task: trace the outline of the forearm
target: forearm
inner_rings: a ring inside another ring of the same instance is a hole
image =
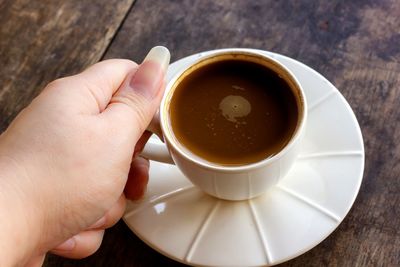
[[[0,266],[23,266],[30,257],[36,252],[40,234],[37,224],[38,220],[35,214],[35,208],[24,189],[20,185],[19,181],[21,177],[20,171],[14,166],[15,164],[12,159],[5,156],[0,156]]]

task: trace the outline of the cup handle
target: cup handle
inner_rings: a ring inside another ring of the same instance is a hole
[[[163,143],[156,143],[149,141],[145,146],[143,150],[140,154],[142,156],[151,160],[161,162],[163,163],[174,164],[174,162],[165,144]],[[164,139],[160,124],[160,118],[158,110],[147,128],[147,130],[158,136],[159,139],[164,143]]]

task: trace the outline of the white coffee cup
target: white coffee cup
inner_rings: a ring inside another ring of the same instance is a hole
[[[229,200],[241,200],[250,199],[264,193],[285,176],[295,161],[298,154],[301,140],[304,133],[307,116],[307,104],[302,87],[290,70],[274,59],[259,52],[243,49],[225,49],[199,58],[188,67],[180,71],[169,80],[166,87],[166,91],[160,106],[159,112],[152,121],[149,130],[155,133],[164,141],[165,145],[150,143],[146,145],[142,155],[150,159],[175,164],[190,181],[207,193],[218,198]],[[212,163],[193,154],[180,143],[173,133],[169,117],[169,106],[174,90],[179,82],[199,66],[213,62],[222,58],[231,58],[229,57],[243,59],[261,64],[276,73],[288,83],[296,97],[298,108],[298,119],[295,131],[287,145],[276,154],[270,157],[255,163],[237,166],[225,166]]]

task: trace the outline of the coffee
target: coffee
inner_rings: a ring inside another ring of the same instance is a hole
[[[232,59],[224,59],[201,66],[183,78],[174,90],[169,109],[169,117],[173,133],[180,144],[197,156],[215,164],[232,166],[254,163],[272,156],[280,152],[290,140],[294,133],[298,122],[299,112],[296,97],[288,83],[276,73],[261,64],[237,58]]]

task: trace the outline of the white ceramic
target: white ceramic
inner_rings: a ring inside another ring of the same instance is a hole
[[[230,200],[243,200],[252,198],[258,196],[266,191],[273,186],[288,173],[294,162],[298,154],[305,127],[307,116],[307,105],[302,87],[299,83],[294,75],[283,65],[266,54],[259,51],[246,49],[237,49],[233,48],[209,52],[202,55],[186,68],[182,68],[176,74],[169,78],[166,88],[166,92],[160,106],[159,120],[153,120],[153,123],[158,121],[161,125],[157,126],[152,125],[151,128],[161,128],[162,136],[166,144],[173,161],[185,176],[194,184],[210,195],[223,199]],[[171,127],[169,115],[169,109],[174,90],[181,81],[183,77],[197,68],[220,60],[239,59],[254,62],[258,64],[263,65],[277,73],[288,83],[297,96],[299,109],[299,119],[294,133],[288,144],[277,154],[256,163],[240,166],[224,166],[215,164],[198,157],[181,145],[174,135]],[[145,148],[142,154],[151,159],[158,159],[158,155],[166,150],[164,148],[157,152],[158,146],[154,148],[151,142]]]
[[[189,265],[202,266],[261,266],[278,264],[293,258],[311,249],[327,237],[342,221],[350,209],[357,195],[362,179],[364,164],[364,149],[360,128],[350,107],[338,90],[322,76],[302,63],[281,55],[263,51],[283,64],[295,74],[304,88],[308,104],[308,119],[299,157],[286,177],[265,194],[250,200],[233,202],[221,200],[207,195],[191,184],[175,166],[151,161],[148,190],[144,198],[137,202],[129,202],[124,220],[131,230],[152,248],[173,259]],[[196,54],[173,63],[168,71],[170,77],[203,54]],[[163,147],[156,137],[149,141]]]

